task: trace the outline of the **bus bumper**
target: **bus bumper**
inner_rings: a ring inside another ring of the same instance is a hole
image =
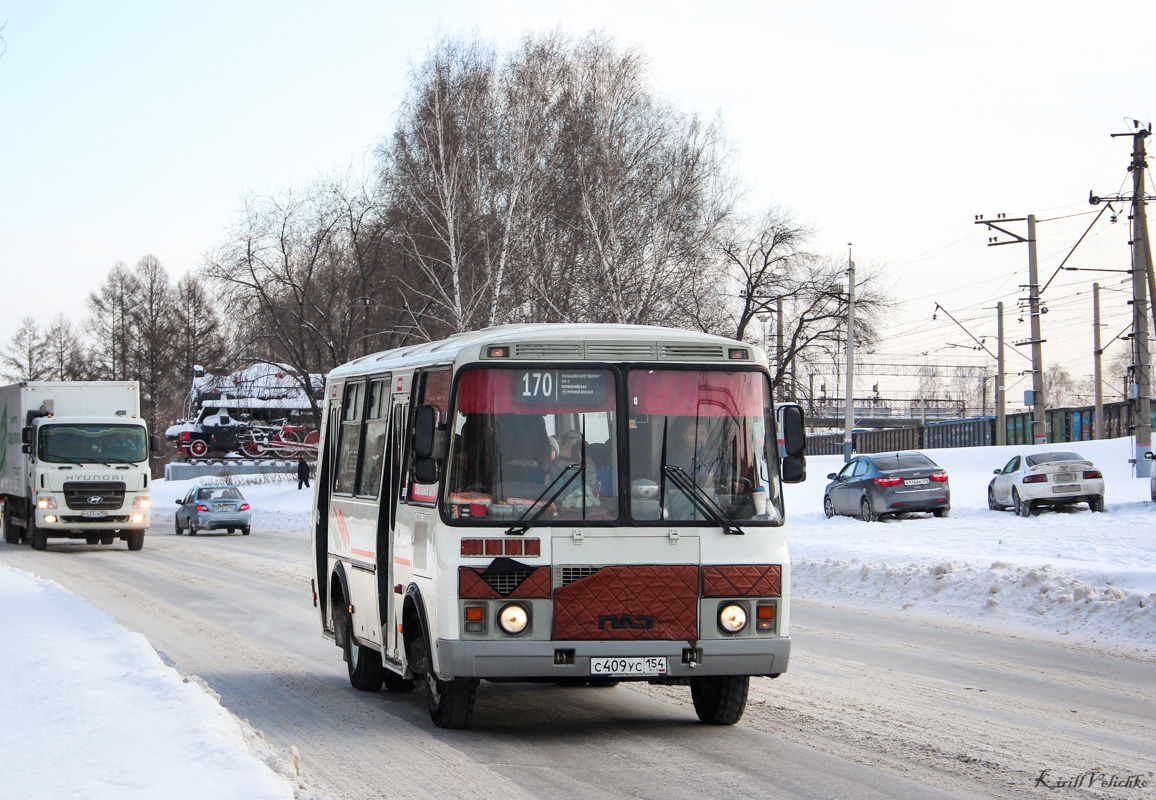
[[[727,640],[699,640],[693,649],[685,641],[468,641],[439,639],[436,644],[438,673],[443,677],[530,680],[551,680],[591,677],[590,662],[591,658],[667,657],[666,675],[641,677],[613,676],[625,680],[679,679],[700,676],[776,676],[787,670],[791,643],[790,637],[766,638],[744,637]]]

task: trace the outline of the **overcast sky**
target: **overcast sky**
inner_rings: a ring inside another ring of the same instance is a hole
[[[340,2],[22,2],[0,2],[7,51],[0,59],[0,270],[4,280],[0,343],[7,344],[25,314],[44,325],[60,311],[79,324],[88,315],[87,298],[115,263],[156,254],[174,279],[198,267],[238,214],[241,197],[372,165],[372,148],[391,131],[410,64],[421,61],[438,34],[476,35],[506,50],[524,33],[560,27],[578,36],[599,28],[649,56],[654,90],[684,111],[721,119],[736,151],[751,210],[778,203],[816,228],[815,248],[845,259],[849,242],[860,272],[873,266],[901,302],[881,349],[889,354],[977,358],[967,334],[933,309],[938,301],[994,350],[995,302],[1005,302],[1009,342],[1029,338],[1016,307],[1028,275],[1026,246],[991,247],[973,215],[1038,216],[1041,278],[1046,282],[1092,220],[1087,195],[1127,192],[1131,138],[1109,138],[1156,113],[1151,44],[1156,2],[1021,2],[1002,4],[903,2],[730,2],[709,10],[701,3],[585,0],[581,3],[493,1],[410,3],[351,0]],[[1077,378],[1091,373],[1091,282],[1102,282],[1106,342],[1129,324],[1121,273],[1064,272],[1046,290],[1045,361],[1065,363]],[[1097,226],[1068,263],[1083,268],[1128,269],[1126,212],[1118,224]],[[1030,385],[1025,358],[1008,355],[1009,399]]]

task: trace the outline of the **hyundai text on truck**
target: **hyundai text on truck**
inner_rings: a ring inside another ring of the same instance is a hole
[[[83,539],[91,544],[125,541],[129,550],[141,550],[150,520],[150,453],[159,451],[159,439],[150,435],[140,413],[139,385],[136,381],[27,382],[0,387],[0,495],[3,533],[6,543],[30,542],[34,549],[44,550],[51,538]]]

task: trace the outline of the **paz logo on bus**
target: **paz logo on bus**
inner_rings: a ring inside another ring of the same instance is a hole
[[[600,630],[604,630],[608,627],[618,630],[629,629],[649,630],[654,628],[654,617],[650,615],[611,614],[613,615],[600,615],[598,619],[598,626]]]

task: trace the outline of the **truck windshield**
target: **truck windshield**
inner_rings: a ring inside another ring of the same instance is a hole
[[[145,428],[138,425],[74,424],[50,424],[42,427],[40,437],[39,458],[45,462],[76,463],[96,462],[101,463],[138,463],[148,459],[148,450]]]

